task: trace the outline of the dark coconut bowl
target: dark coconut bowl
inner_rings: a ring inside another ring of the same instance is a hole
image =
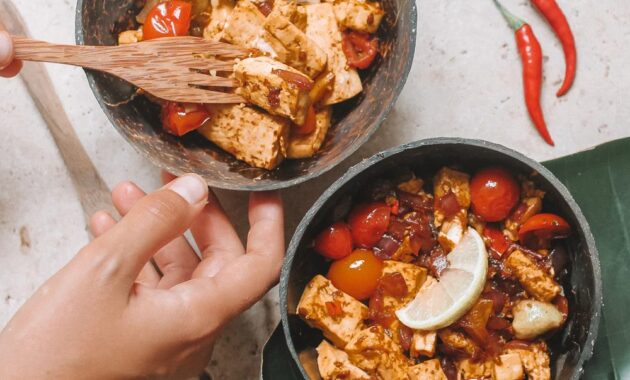
[[[386,15],[378,32],[382,53],[373,66],[361,74],[365,90],[357,97],[335,107],[333,123],[322,149],[312,158],[300,160],[287,160],[274,170],[270,171],[254,168],[236,159],[196,133],[192,133],[183,138],[178,138],[164,132],[161,125],[159,108],[143,96],[132,98],[135,88],[111,76],[93,71],[87,71],[88,81],[98,101],[113,125],[136,149],[147,157],[156,165],[177,175],[193,172],[202,176],[210,186],[227,189],[258,191],[285,188],[316,177],[333,168],[363,145],[383,122],[391,110],[404,85],[412,65],[415,46],[417,13],[415,2],[411,0],[382,0]],[[139,27],[134,18],[144,4],[144,0],[77,0],[76,39],[78,44],[93,45],[116,45],[119,32]]]
[[[420,175],[429,176],[445,165],[453,166],[471,173],[482,167],[490,165],[501,165],[516,173],[528,174],[539,173],[534,178],[538,187],[545,191],[544,209],[564,216],[573,228],[572,236],[566,240],[568,273],[563,282],[569,302],[570,316],[563,330],[555,334],[550,342],[552,354],[552,374],[554,379],[579,379],[585,361],[591,357],[601,314],[602,298],[601,273],[595,242],[588,225],[580,209],[564,185],[546,168],[521,154],[501,146],[481,141],[458,139],[440,138],[416,142],[380,153],[352,168],[322,195],[304,217],[290,243],[281,276],[280,285],[280,299],[282,323],[287,345],[295,363],[296,371],[306,378],[319,379],[317,367],[315,348],[323,338],[320,332],[307,326],[295,314],[298,301],[307,283],[317,274],[325,274],[329,263],[313,251],[312,242],[317,233],[334,221],[345,217],[351,205],[367,186],[379,179],[391,178],[404,167]]]

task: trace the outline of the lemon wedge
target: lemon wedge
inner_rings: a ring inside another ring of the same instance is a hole
[[[460,318],[472,307],[482,293],[486,280],[488,265],[488,255],[482,238],[473,228],[469,228],[462,239],[454,249],[447,256],[450,265],[441,275],[439,281],[434,280],[426,283],[421,289],[413,300],[404,307],[396,312],[398,319],[406,326],[414,329],[427,330],[434,330],[446,327]]]

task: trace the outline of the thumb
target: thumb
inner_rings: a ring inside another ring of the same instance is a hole
[[[0,70],[6,68],[13,60],[14,54],[13,43],[12,39],[8,33],[0,30]]]
[[[196,174],[189,174],[176,179],[159,190],[146,196],[138,201],[119,223],[92,243],[101,249],[106,251],[116,268],[109,268],[110,273],[126,281],[131,285],[143,267],[158,250],[185,232],[195,218],[201,211],[207,202],[208,188],[204,180]]]

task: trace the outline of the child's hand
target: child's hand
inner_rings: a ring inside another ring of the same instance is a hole
[[[282,201],[276,193],[253,193],[250,198],[249,220],[251,226],[246,249],[212,193],[208,194],[206,184],[197,175],[185,175],[148,196],[130,182],[119,185],[113,192],[114,203],[124,217],[118,224],[108,214],[98,213],[92,218],[91,227],[96,239],[78,253],[74,259],[42,286],[18,312],[0,335],[0,379],[54,379],[171,378],[180,378],[197,374],[208,364],[215,336],[227,321],[256,302],[277,280],[284,252]],[[203,255],[201,262],[182,235],[189,227]],[[159,275],[150,262],[151,257],[164,275]]]
[[[11,77],[16,75],[20,70],[22,66],[22,62],[14,59],[13,41],[10,36],[7,32],[0,30],[0,77]]]

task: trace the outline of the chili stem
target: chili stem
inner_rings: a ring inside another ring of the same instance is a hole
[[[521,28],[525,23],[524,21],[516,16],[510,12],[497,0],[493,0],[494,4],[503,16],[507,22],[510,27],[515,31]]]

